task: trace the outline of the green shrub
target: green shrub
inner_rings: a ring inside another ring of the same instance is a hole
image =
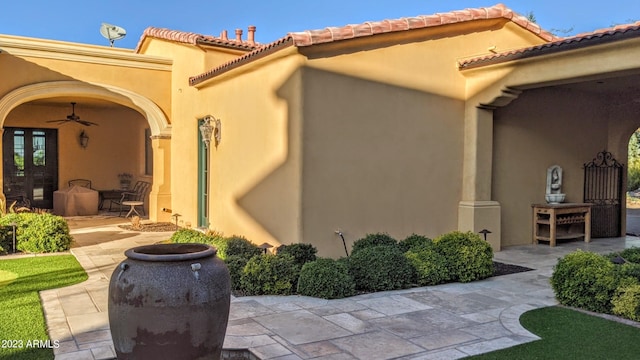
[[[241,290],[242,288],[241,277],[242,279],[243,270],[247,263],[248,263],[249,259],[238,255],[227,255],[224,261],[227,266],[229,270],[231,283],[231,289],[236,290]]]
[[[438,252],[445,257],[450,276],[452,281],[468,282],[483,279],[493,275],[493,252],[491,247],[487,242],[482,240],[479,235],[472,232],[464,232],[454,231],[438,237],[434,240],[434,244]]]
[[[621,278],[632,278],[638,280],[640,283],[640,263],[626,263],[624,264],[615,266],[615,267],[618,272],[618,276]]]
[[[435,247],[423,244],[406,252],[405,255],[415,270],[417,283],[422,286],[435,285],[446,282],[450,280],[450,275],[446,259],[443,255],[436,251]]]
[[[391,245],[396,246],[398,241],[385,233],[377,233],[375,234],[368,234],[363,238],[357,240],[353,243],[352,250],[352,254],[353,254],[362,249],[382,245]]]
[[[309,296],[327,299],[336,299],[351,296],[355,294],[355,283],[353,278],[349,273],[348,267],[344,261],[339,261],[331,259],[319,258],[317,260],[305,263],[303,266],[298,280],[297,293],[301,295]]]
[[[170,242],[175,243],[201,243],[213,245],[216,241],[219,236],[208,235],[200,231],[191,229],[180,229],[173,233],[170,239]]]
[[[15,222],[16,226],[16,244],[17,250],[30,253],[41,253],[65,251],[69,249],[72,241],[67,222],[62,217],[46,213],[39,214],[33,213],[12,213],[0,218],[0,225],[5,227]]]
[[[423,235],[412,234],[403,240],[399,242],[400,249],[405,252],[422,247],[427,246],[433,246],[433,240]]]
[[[368,291],[380,291],[398,289],[407,287],[415,276],[413,268],[398,246],[382,245],[367,247],[360,248],[358,251],[354,251],[348,261],[349,265],[349,270],[355,281],[357,289]]]
[[[624,250],[616,254],[618,254],[619,255],[627,261],[633,263],[640,264],[640,247],[633,247]]]
[[[248,260],[252,258],[253,256],[262,254],[262,250],[256,245],[242,236],[235,235],[224,239],[218,250],[219,252],[219,256],[224,259],[225,257],[233,255],[240,256]]]
[[[627,191],[632,191],[636,190],[640,188],[640,161],[637,159],[633,159],[635,160],[629,162],[627,170],[628,171],[627,182]]]
[[[316,257],[317,249],[313,245],[309,244],[304,244],[297,243],[293,244],[287,245],[282,245],[277,248],[277,255],[288,254],[292,256],[295,260],[297,264],[301,267],[308,262],[315,261]]]
[[[6,254],[10,251],[13,251],[13,228],[9,225],[0,225],[0,254]]]
[[[613,306],[613,314],[620,316],[636,321],[640,321],[640,284],[630,285],[619,288],[611,302]]]
[[[612,309],[611,300],[620,282],[620,276],[616,276],[615,265],[605,256],[579,250],[562,257],[554,267],[554,271],[550,280],[557,299],[561,304],[580,308],[591,311],[603,313],[611,313]]]
[[[267,254],[268,255],[254,256],[249,260],[243,270],[241,281],[242,289],[249,295],[290,295],[294,290],[293,286],[299,274],[299,269],[293,257],[289,255],[283,255],[279,256]]]

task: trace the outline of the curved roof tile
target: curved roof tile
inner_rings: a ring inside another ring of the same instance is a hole
[[[259,43],[252,43],[244,41],[240,42],[234,39],[225,39],[209,35],[204,35],[190,32],[186,32],[162,28],[148,27],[144,31],[135,49],[136,54],[140,51],[143,43],[146,38],[149,37],[194,45],[211,45],[243,50],[252,50],[261,46]]]

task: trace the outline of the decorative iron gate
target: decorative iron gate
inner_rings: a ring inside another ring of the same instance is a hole
[[[623,165],[616,160],[610,152],[605,150],[598,153],[596,157],[590,162],[584,164],[584,203],[592,203],[591,230],[591,236],[594,238],[613,237],[620,237],[621,219],[621,204],[623,197],[622,185]]]

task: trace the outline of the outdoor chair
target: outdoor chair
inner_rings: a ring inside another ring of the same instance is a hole
[[[125,217],[128,217],[134,213],[139,216],[140,214],[135,207],[139,207],[143,215],[146,215],[144,208],[144,202],[147,195],[150,190],[151,183],[144,181],[137,181],[132,190],[131,191],[123,192],[121,198],[118,200],[112,200],[109,207],[110,212],[113,204],[118,205],[119,207],[119,217],[129,206],[129,211]]]
[[[91,182],[91,180],[83,179],[73,179],[68,182],[68,186],[70,187],[75,186],[80,186],[92,189]]]

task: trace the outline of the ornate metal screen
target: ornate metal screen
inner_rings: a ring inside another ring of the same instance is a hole
[[[593,238],[612,237],[616,237],[620,236],[621,221],[621,203],[623,199],[622,183],[623,165],[616,160],[611,153],[606,150],[598,153],[596,157],[590,162],[584,164],[584,202],[593,204],[592,209],[591,235]]]

